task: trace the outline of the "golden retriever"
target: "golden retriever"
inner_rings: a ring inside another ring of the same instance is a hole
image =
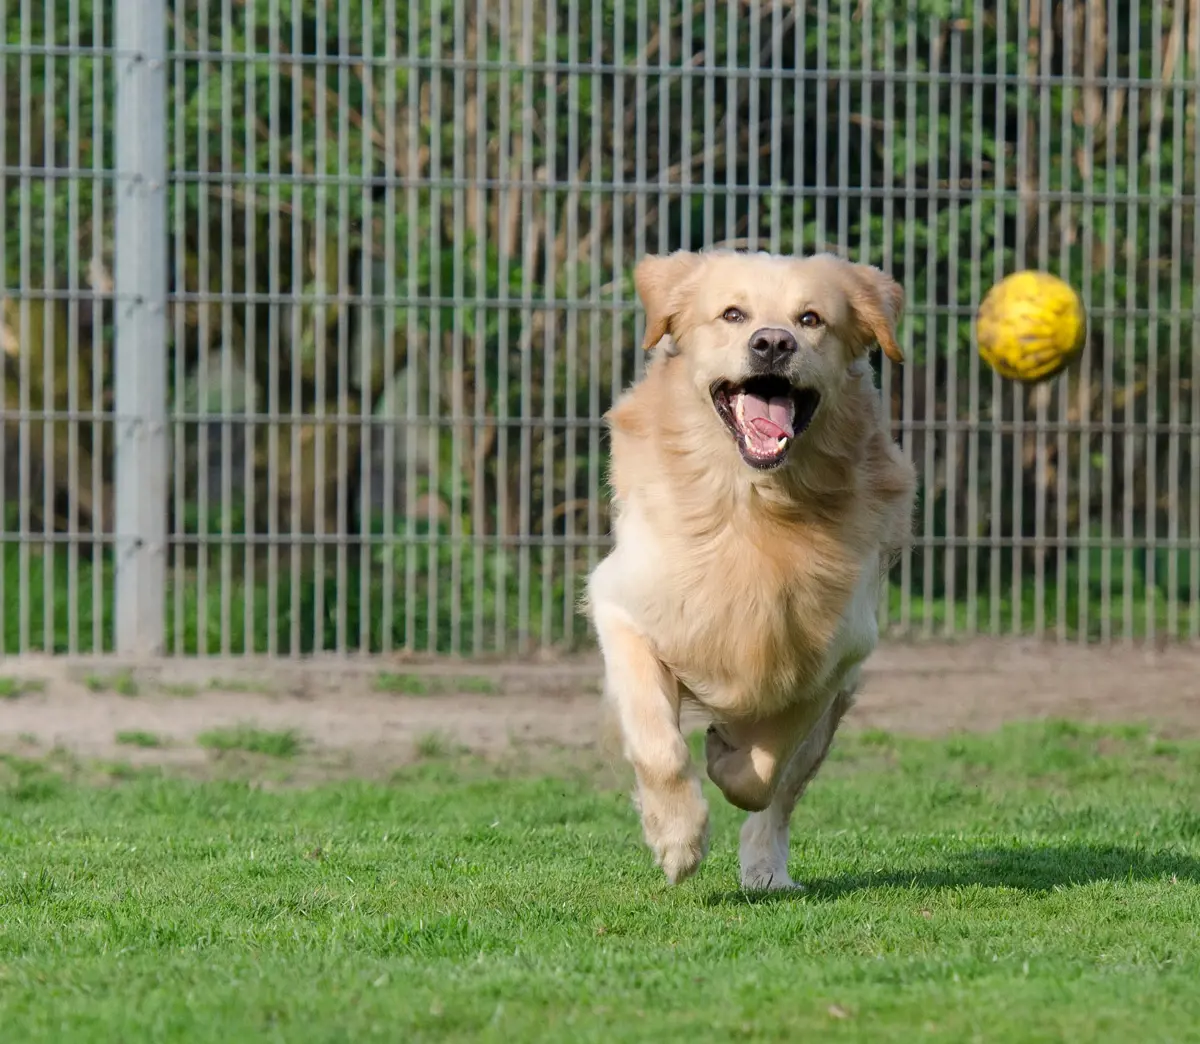
[[[739,841],[741,884],[747,888],[795,888],[787,870],[790,815],[856,695],[861,665],[878,641],[876,609],[889,557],[910,538],[916,475],[888,436],[867,350],[874,344],[900,363],[895,327],[903,305],[903,289],[881,270],[828,255],[800,258],[714,250],[645,257],[635,269],[635,285],[647,315],[646,350],[662,344],[639,381],[609,410],[616,545],[589,576],[584,608],[595,629],[604,661],[605,685],[637,783],[636,796],[645,838],[669,881],[677,883],[696,871],[708,848],[708,809],[680,727],[681,703],[694,700],[711,718],[706,744],[707,773],[731,804],[750,812]]]

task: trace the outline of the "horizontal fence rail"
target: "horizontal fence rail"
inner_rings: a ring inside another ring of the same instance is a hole
[[[630,274],[642,254],[721,245],[799,253],[830,250],[884,267],[906,287],[902,367],[877,361],[893,432],[923,478],[916,539],[895,565],[878,614],[893,638],[1024,635],[1072,642],[1191,639],[1200,635],[1200,267],[1200,2],[853,0],[704,2],[475,0],[0,0],[0,260],[0,482],[0,652],[525,654],[591,642],[577,608],[586,575],[610,544],[604,411],[641,370],[643,325]],[[1004,274],[1030,266],[1061,274],[1081,292],[1090,320],[1083,358],[1056,381],[1030,389],[1003,381],[978,360],[972,321],[983,294]]]

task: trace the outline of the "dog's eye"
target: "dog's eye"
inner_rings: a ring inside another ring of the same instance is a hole
[[[739,308],[730,306],[722,314],[722,319],[727,322],[734,323],[739,323],[745,320],[745,314]]]
[[[811,310],[803,313],[800,317],[799,321],[802,326],[810,328],[816,328],[823,325],[823,321],[819,314]]]

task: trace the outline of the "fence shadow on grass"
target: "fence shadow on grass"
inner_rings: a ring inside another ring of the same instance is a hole
[[[1042,846],[990,846],[954,855],[937,866],[813,878],[805,875],[802,863],[793,862],[792,873],[806,885],[804,891],[749,892],[740,890],[713,894],[707,905],[788,901],[831,901],[851,893],[884,888],[957,888],[972,886],[1012,888],[1030,892],[1043,892],[1101,881],[1138,881],[1171,878],[1188,882],[1200,882],[1200,860],[1178,852],[1149,852],[1141,847],[1079,843],[1067,843]]]

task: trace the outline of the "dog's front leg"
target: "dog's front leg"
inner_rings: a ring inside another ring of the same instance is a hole
[[[693,874],[706,854],[708,838],[708,809],[681,730],[679,684],[656,656],[650,644],[621,609],[601,604],[593,607],[593,617],[605,665],[605,692],[617,711],[626,756],[636,772],[638,801],[645,839],[670,882],[678,883]]]

